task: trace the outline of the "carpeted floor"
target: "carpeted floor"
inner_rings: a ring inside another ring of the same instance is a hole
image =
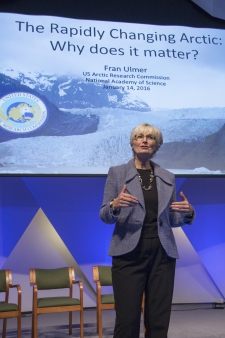
[[[225,309],[213,309],[211,304],[186,304],[184,305],[173,305],[169,333],[167,338],[225,338]],[[64,313],[62,314],[49,314],[39,316],[38,329],[38,338],[61,338],[70,337],[68,334],[68,315]],[[95,309],[85,310],[84,319],[85,324],[84,331],[84,336],[87,337],[98,338],[98,334],[96,332],[96,313]],[[103,311],[103,338],[112,338],[115,315],[114,311]],[[31,337],[31,314],[24,314],[22,320],[22,338],[26,338]],[[12,319],[9,319],[7,325],[7,338],[16,338],[16,320]],[[72,337],[80,337],[79,322],[79,314],[74,312],[73,319],[73,332]],[[141,323],[141,331],[140,338],[144,338],[143,329],[143,323]],[[0,322],[0,328],[2,328],[2,319]]]
[[[73,331],[72,336],[69,336],[68,331],[68,326],[66,325],[60,325],[58,326],[49,326],[44,328],[40,328],[38,331],[38,338],[51,338],[80,337],[80,334],[79,325],[73,325]],[[85,324],[84,335],[86,337],[90,337],[97,338],[98,336],[96,332],[96,326],[92,324],[92,325]],[[112,337],[113,332],[113,328],[111,327],[107,327],[109,328],[104,328],[104,338],[108,337]],[[31,330],[29,329],[24,329],[22,333],[22,338],[26,338],[31,337]],[[16,338],[16,331],[11,331],[11,330],[7,332],[7,338]]]

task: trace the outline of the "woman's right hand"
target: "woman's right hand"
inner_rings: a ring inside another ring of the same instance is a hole
[[[134,206],[139,203],[137,198],[134,196],[125,192],[127,188],[125,184],[121,192],[118,196],[118,197],[114,199],[112,205],[114,209],[118,209],[128,207]]]

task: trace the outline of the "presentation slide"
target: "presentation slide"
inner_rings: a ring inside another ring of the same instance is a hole
[[[178,175],[225,175],[225,31],[217,29],[152,25],[116,22],[81,20],[58,17],[0,13],[1,48],[0,61],[0,174],[48,174],[52,175],[67,174],[87,175],[107,174],[109,167],[125,163],[133,157],[129,141],[130,133],[137,124],[144,123],[153,124],[162,131],[164,143],[153,160],[160,165]]]

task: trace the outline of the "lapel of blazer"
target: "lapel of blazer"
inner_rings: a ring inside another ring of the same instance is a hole
[[[138,173],[134,163],[134,160],[133,159],[129,161],[126,166],[126,181],[127,189],[128,193],[129,193],[134,196],[137,197],[138,200],[143,209],[145,210],[145,206],[143,193],[142,190],[138,177]]]
[[[154,174],[156,178],[157,189],[158,193],[158,217],[162,212],[167,206],[173,192],[173,174],[157,165],[157,164],[151,161],[151,165],[152,165],[154,170]]]

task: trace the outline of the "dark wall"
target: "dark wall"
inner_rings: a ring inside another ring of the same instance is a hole
[[[118,0],[114,1],[104,0],[45,0],[1,0],[0,7],[0,12],[11,12],[24,14],[43,15],[50,15],[74,18],[113,21],[117,21],[141,23],[147,23],[161,25],[180,25],[198,27],[225,28],[225,22],[211,16],[195,4],[190,0]]]

